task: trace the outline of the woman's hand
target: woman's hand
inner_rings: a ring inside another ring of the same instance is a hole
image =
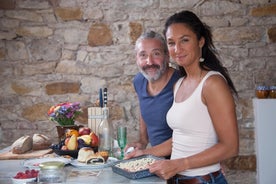
[[[157,160],[152,164],[150,165],[149,170],[150,172],[155,174],[161,178],[162,178],[166,180],[172,177],[177,174],[179,167],[179,166],[182,162],[178,160]]]

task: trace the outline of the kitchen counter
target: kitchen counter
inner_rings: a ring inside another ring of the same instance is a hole
[[[67,173],[67,180],[66,184],[77,184],[75,183],[82,184],[92,183],[103,184],[128,184],[126,183],[135,184],[164,184],[167,182],[156,176],[154,176],[133,180],[129,179],[123,176],[114,173],[110,167],[102,169],[95,170],[78,168],[79,167],[74,167],[69,164],[69,165],[65,166],[65,169]],[[29,168],[25,168],[21,163],[25,160],[19,159],[17,160],[0,160],[0,184],[12,184],[11,177],[15,176],[17,172],[22,171],[24,171]]]

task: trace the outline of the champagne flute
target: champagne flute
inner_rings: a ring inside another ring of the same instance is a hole
[[[124,157],[124,149],[126,145],[127,141],[127,127],[119,126],[117,129],[117,138],[118,144],[121,150],[121,154],[120,158],[123,159]]]

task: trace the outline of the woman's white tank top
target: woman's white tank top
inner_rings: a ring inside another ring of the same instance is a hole
[[[217,135],[214,129],[213,124],[205,104],[203,104],[201,96],[202,92],[203,85],[207,78],[212,75],[222,75],[218,72],[213,71],[209,71],[204,77],[189,98],[184,101],[179,103],[174,101],[172,106],[167,114],[167,120],[168,124],[173,130],[173,135],[172,140],[173,142],[171,159],[183,158],[191,156],[201,152],[211,147],[217,143]],[[220,163],[194,169],[191,169],[178,173],[184,175],[189,176],[193,176],[204,175],[216,171],[220,169]],[[174,98],[183,79],[183,77],[177,81],[174,92]]]

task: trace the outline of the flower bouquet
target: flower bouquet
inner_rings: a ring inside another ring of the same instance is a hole
[[[60,126],[64,126],[73,125],[75,124],[75,120],[79,114],[83,111],[81,111],[80,103],[76,102],[75,103],[65,102],[66,103],[62,103],[52,106],[48,111],[48,116],[50,116],[49,120],[57,122]]]

